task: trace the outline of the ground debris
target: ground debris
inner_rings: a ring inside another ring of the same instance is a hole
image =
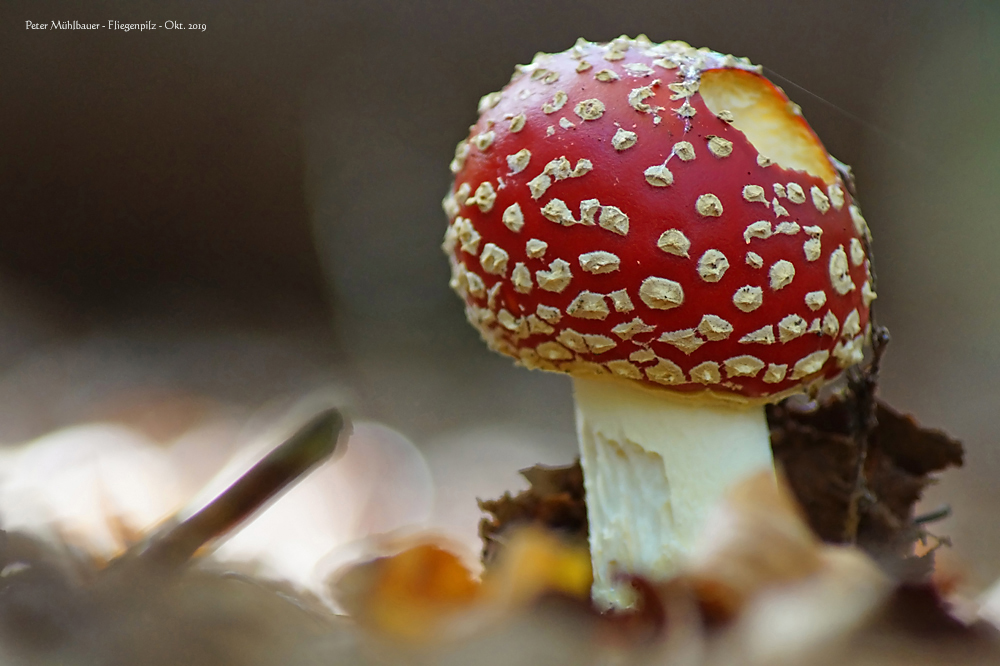
[[[963,463],[963,445],[940,431],[920,427],[912,417],[901,414],[875,396],[879,366],[889,336],[882,330],[874,331],[873,359],[866,367],[849,371],[845,388],[821,402],[802,404],[791,400],[769,407],[768,417],[775,460],[781,466],[814,531],[828,543],[854,543],[897,572],[911,576],[930,571],[931,557],[921,565],[908,557],[914,542],[927,536],[914,517],[914,507],[925,487],[934,482],[932,474]]]
[[[479,500],[479,508],[493,516],[480,521],[480,535],[484,542],[483,559],[486,564],[492,563],[504,543],[503,534],[508,527],[530,525],[536,525],[555,532],[572,541],[579,541],[586,545],[588,532],[582,470],[578,462],[568,466],[535,466],[520,471],[530,484],[529,489],[515,496],[508,492],[496,500]]]
[[[781,468],[813,531],[825,542],[833,544],[854,543],[901,576],[912,579],[930,572],[933,553],[918,560],[909,556],[914,542],[928,536],[914,515],[914,507],[924,488],[934,482],[932,474],[963,463],[963,445],[940,431],[924,428],[875,397],[879,365],[889,336],[878,328],[873,335],[873,360],[864,367],[848,372],[844,388],[817,402],[793,398],[768,407],[767,413],[776,465]],[[564,467],[535,466],[521,472],[532,486],[515,497],[508,493],[496,500],[480,501],[480,507],[490,515],[482,520],[479,531],[484,541],[484,562],[490,564],[503,542],[503,533],[510,527],[533,523],[585,541],[588,533],[582,471],[578,462]]]

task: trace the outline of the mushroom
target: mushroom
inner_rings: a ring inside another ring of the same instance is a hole
[[[443,204],[450,221],[443,246],[452,266],[451,285],[465,301],[467,316],[491,348],[530,368],[572,375],[588,509],[594,577],[593,598],[601,607],[627,607],[634,599],[623,572],[661,578],[676,573],[701,528],[707,510],[734,481],[773,466],[764,404],[816,387],[862,359],[873,292],[868,254],[868,229],[828,153],[792,102],[747,61],[676,42],[654,43],[643,36],[600,44],[582,41],[560,54],[539,54],[530,65],[520,66],[504,90],[483,97],[469,138],[459,143],[451,167],[456,179]]]

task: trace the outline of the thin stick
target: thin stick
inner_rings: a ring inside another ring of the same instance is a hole
[[[133,554],[145,563],[156,563],[166,567],[179,567],[186,563],[204,545],[223,536],[248,519],[278,494],[305,476],[309,471],[332,455],[336,449],[340,436],[345,430],[345,418],[335,409],[331,408],[320,413],[287,440],[274,449],[209,504],[182,522],[163,528],[123,557]]]
[[[889,342],[889,334],[887,329],[874,322],[874,314],[871,321],[872,327],[872,344],[873,356],[868,368],[860,372],[855,371],[849,376],[857,410],[853,429],[853,434],[858,447],[858,457],[855,470],[855,487],[851,495],[846,524],[846,533],[849,543],[856,544],[861,518],[861,500],[874,501],[865,476],[865,468],[869,450],[870,436],[877,427],[877,401],[875,397],[882,357]]]
[[[950,505],[946,504],[930,512],[917,516],[913,518],[913,523],[917,525],[924,525],[942,520],[951,516],[952,511]]]

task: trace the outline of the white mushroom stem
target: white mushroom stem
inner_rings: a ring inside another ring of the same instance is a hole
[[[619,579],[621,573],[633,573],[659,580],[676,574],[702,531],[708,511],[735,482],[756,472],[774,469],[764,407],[708,403],[675,398],[622,380],[574,377],[577,425],[588,510],[590,550],[594,569],[593,598],[600,608],[627,608],[635,602],[631,585]]]

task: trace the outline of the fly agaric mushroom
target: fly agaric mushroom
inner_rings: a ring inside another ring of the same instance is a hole
[[[867,251],[869,231],[828,153],[792,102],[747,61],[674,41],[656,44],[643,36],[600,44],[581,40],[564,54],[539,54],[529,66],[519,66],[504,90],[484,96],[469,138],[459,143],[451,168],[456,180],[443,205],[450,221],[443,245],[452,265],[451,285],[465,301],[467,316],[490,347],[529,368],[568,373],[573,377],[594,571],[593,600],[605,607],[630,605],[633,593],[620,572],[665,578],[675,572],[701,528],[706,511],[735,480],[773,466],[764,405],[817,386],[862,359],[873,292]]]

